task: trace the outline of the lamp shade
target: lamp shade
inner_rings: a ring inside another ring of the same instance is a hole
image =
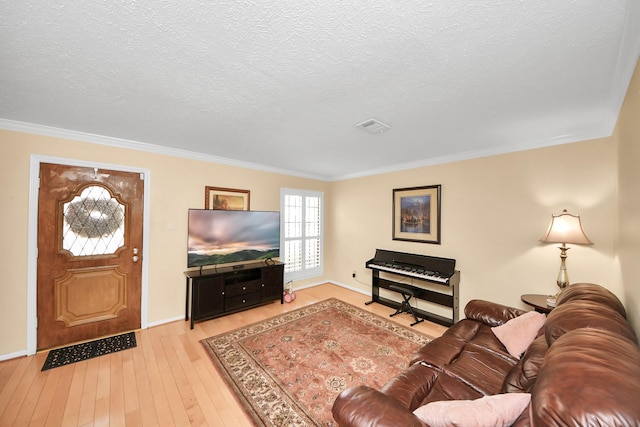
[[[540,240],[547,243],[563,243],[588,245],[593,244],[584,233],[579,215],[573,215],[568,213],[566,209],[559,215],[552,215],[552,219],[548,231]]]

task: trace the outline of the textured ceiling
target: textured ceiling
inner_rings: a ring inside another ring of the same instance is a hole
[[[108,0],[78,1],[22,0],[0,4],[0,127],[32,126],[35,132],[50,128],[86,133],[110,143],[173,148],[231,162],[240,161],[279,171],[332,180],[402,168],[606,136],[611,134],[640,50],[640,2],[636,0],[488,0],[481,2],[446,0],[319,1],[197,0]],[[392,126],[385,134],[370,134],[354,126],[372,117]]]

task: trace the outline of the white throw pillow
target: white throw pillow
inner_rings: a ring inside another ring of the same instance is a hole
[[[475,400],[457,400],[432,402],[416,409],[413,413],[420,419],[432,427],[449,427],[453,426],[468,427],[504,427],[511,426],[527,407],[532,397],[529,393],[507,393],[483,397]]]
[[[492,331],[512,356],[519,359],[538,335],[538,333],[545,323],[546,317],[544,314],[533,311],[514,318],[499,326],[490,328]]]

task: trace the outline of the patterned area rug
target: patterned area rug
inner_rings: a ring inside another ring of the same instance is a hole
[[[89,342],[82,343],[52,350],[49,353],[41,370],[42,371],[88,359],[136,347],[137,344],[134,331],[123,334],[109,337]]]
[[[336,396],[345,389],[362,383],[379,389],[408,365],[409,358],[432,338],[336,299],[330,299],[228,333],[202,340],[220,372],[235,392],[239,400],[257,426],[336,426],[330,411]]]

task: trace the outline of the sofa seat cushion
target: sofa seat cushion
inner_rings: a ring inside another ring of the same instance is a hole
[[[432,365],[443,367],[449,365],[458,358],[461,352],[471,347],[475,347],[479,351],[483,351],[504,359],[515,365],[517,360],[508,353],[505,348],[492,332],[490,326],[479,321],[468,319],[463,319],[452,326],[441,336],[432,341],[433,345],[427,345],[420,349],[410,360],[410,365],[424,360]]]
[[[516,363],[517,359],[511,356],[492,332],[490,326],[477,320],[463,319],[448,329],[442,336],[435,339],[415,354],[407,371],[388,383],[382,391],[387,395],[397,398],[413,410],[419,405],[434,401],[452,399],[474,399],[487,395],[500,393],[506,375]],[[407,384],[421,382],[421,387],[410,386],[412,392],[408,391]],[[413,378],[414,372],[422,372],[418,378]]]
[[[421,362],[426,362],[431,365],[441,368],[452,363],[458,358],[460,353],[463,349],[467,341],[458,337],[445,333],[441,336],[434,339],[427,345],[420,349],[413,355],[409,362],[409,366]],[[458,322],[460,323],[465,322],[465,320]],[[455,324],[452,328],[456,326]]]
[[[406,408],[411,411],[429,402],[459,398],[470,399],[476,399],[484,395],[474,387],[454,376],[450,375],[438,368],[421,363],[417,363],[408,368],[388,382],[381,390],[381,392],[399,402]]]
[[[604,330],[585,328],[570,331],[557,339],[547,352],[532,391],[531,418],[532,426],[565,426],[569,425],[590,426],[637,426],[640,419],[640,348],[629,340]]]
[[[535,383],[539,371],[548,348],[545,335],[541,333],[533,342],[525,352],[523,356],[507,375],[504,380],[502,388],[502,393],[525,392],[529,392]]]
[[[444,369],[446,375],[459,381],[467,385],[482,394],[487,395],[500,393],[504,379],[507,374],[517,362],[513,359],[508,359],[499,354],[487,350],[470,344],[466,346],[455,363],[451,364]]]

